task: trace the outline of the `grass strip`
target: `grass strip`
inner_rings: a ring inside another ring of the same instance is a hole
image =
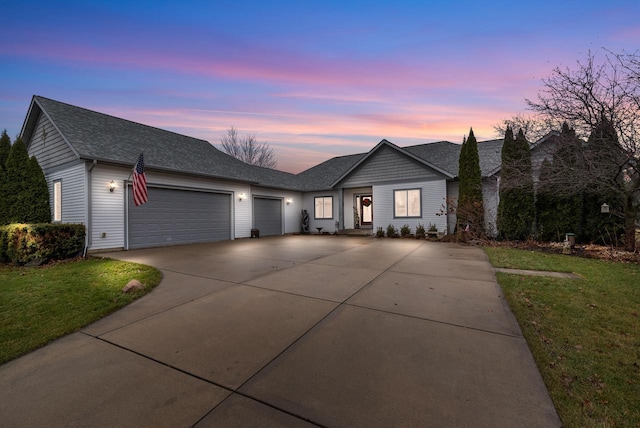
[[[583,280],[537,277],[499,273],[495,274],[518,321],[547,387],[565,427],[607,427],[640,426],[640,265],[618,263],[506,248],[486,247],[486,251],[494,267],[572,272],[582,276]]]
[[[9,361],[44,345],[57,338],[75,331],[119,309],[145,294],[161,281],[161,273],[155,268],[138,264],[108,259],[89,259],[61,263],[40,267],[22,267],[0,266],[0,364]],[[146,285],[144,290],[133,293],[123,293],[121,288],[134,278]]]

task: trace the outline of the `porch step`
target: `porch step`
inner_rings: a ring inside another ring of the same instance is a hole
[[[356,236],[372,236],[373,234],[373,229],[364,229],[360,228],[362,229],[348,229],[340,230],[336,233],[339,235]]]

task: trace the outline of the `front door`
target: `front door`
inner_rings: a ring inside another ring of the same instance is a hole
[[[373,220],[373,216],[372,195],[359,195],[360,207],[360,224],[364,226],[372,225]]]

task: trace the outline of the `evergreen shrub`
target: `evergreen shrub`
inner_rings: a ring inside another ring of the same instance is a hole
[[[39,223],[37,224],[11,224],[0,228],[0,261],[21,265],[29,263],[41,263],[51,260],[61,260],[75,257],[81,254],[85,243],[85,226],[81,224],[61,224]]]

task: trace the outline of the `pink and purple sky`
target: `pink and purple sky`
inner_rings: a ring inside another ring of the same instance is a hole
[[[603,48],[616,52],[634,52],[640,48],[640,0],[476,1],[472,0],[404,1],[184,1],[48,1],[3,2],[0,37],[0,129],[6,128],[12,138],[19,134],[31,97],[35,94],[217,143],[232,125],[242,134],[255,134],[260,141],[267,141],[276,152],[279,169],[296,173],[337,155],[366,152],[384,138],[400,146],[446,140],[459,143],[472,126],[478,140],[495,138],[494,125],[526,110],[525,98],[534,99],[555,66],[572,66],[590,50],[599,55]]]

